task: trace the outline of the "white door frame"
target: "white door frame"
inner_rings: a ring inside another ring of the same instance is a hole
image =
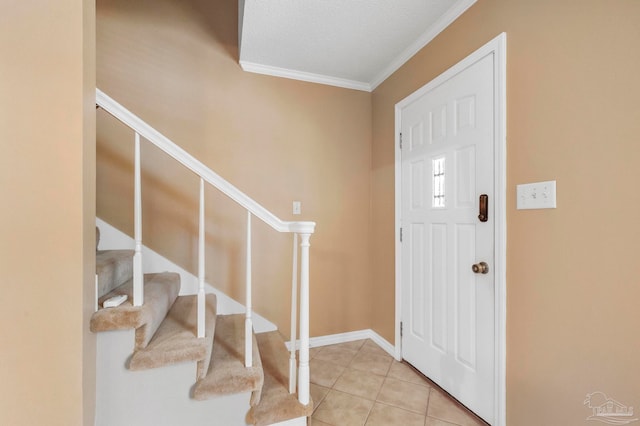
[[[402,169],[400,143],[401,121],[401,112],[404,107],[485,56],[494,54],[494,178],[495,258],[493,267],[495,272],[495,381],[494,398],[495,426],[506,426],[506,420],[506,56],[506,33],[502,33],[488,43],[395,105],[395,216],[396,220],[395,242],[395,313],[395,358],[401,361],[402,354],[400,330],[400,323],[402,316],[402,265],[400,240],[401,216],[401,173]]]

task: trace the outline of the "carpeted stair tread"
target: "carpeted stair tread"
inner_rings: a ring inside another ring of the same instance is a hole
[[[212,356],[207,375],[196,383],[193,389],[193,398],[197,400],[203,400],[229,394],[258,391],[257,394],[252,395],[251,404],[256,404],[260,397],[259,392],[262,387],[264,379],[259,351],[255,335],[252,335],[253,343],[253,356],[252,367],[244,367],[244,352],[245,316],[241,314],[234,315],[219,315],[216,321]]]
[[[160,367],[170,364],[189,361],[198,361],[197,379],[204,377],[210,363],[216,320],[216,295],[207,293],[205,300],[205,338],[197,338],[197,295],[179,296],[149,343],[148,346],[135,352],[130,360],[129,369],[134,370],[141,370]]]
[[[180,277],[178,273],[165,272],[144,275],[144,304],[137,307],[133,305],[133,283],[132,279],[99,299],[100,307],[105,300],[116,295],[126,294],[128,298],[122,305],[112,308],[102,308],[93,314],[90,324],[90,328],[92,332],[129,329],[136,328],[135,339],[135,350],[146,347],[176,299],[180,288]]]
[[[251,408],[247,416],[247,423],[258,425],[268,425],[296,418],[311,416],[313,409],[312,401],[306,406],[299,403],[295,394],[289,394],[289,353],[278,331],[256,334],[257,341],[260,352],[264,374],[264,382],[260,402]]]
[[[133,275],[133,260],[134,250],[105,250],[103,251],[96,251],[96,274],[98,277],[98,297],[101,297],[127,282]]]

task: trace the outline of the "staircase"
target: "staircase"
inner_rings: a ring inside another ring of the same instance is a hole
[[[97,426],[189,425],[230,426],[251,424],[260,425],[305,425],[313,406],[309,393],[309,239],[315,228],[314,222],[286,222],[279,219],[104,93],[96,90],[96,105],[133,130],[135,135],[134,186],[134,250],[99,250],[96,245],[96,280],[97,306],[90,322],[91,331],[97,333]],[[181,295],[180,275],[175,272],[142,273],[142,238],[140,144],[141,137],[150,142],[200,177],[200,216],[197,294]],[[205,184],[213,185],[247,211],[246,293],[245,314],[218,315],[216,295],[205,293],[204,248],[205,232],[204,189]],[[290,353],[278,331],[254,334],[251,298],[251,223],[253,217],[259,218],[276,231],[293,234],[293,260]],[[105,307],[104,302],[118,296],[126,296],[126,300],[117,307]]]
[[[195,400],[204,401],[223,396],[250,392],[251,396],[245,417],[246,424],[267,425],[310,416],[313,404],[303,405],[289,391],[288,362],[289,354],[280,333],[276,331],[253,335],[253,367],[244,367],[244,314],[218,315],[216,307],[216,295],[206,294],[205,338],[197,338],[197,295],[178,296],[180,288],[180,276],[174,272],[148,273],[144,275],[145,303],[140,307],[133,306],[133,250],[96,250],[96,270],[99,308],[91,317],[90,330],[97,333],[127,330],[133,330],[132,353],[125,364],[133,376],[140,370],[159,369],[176,364],[192,362],[197,365],[192,387],[180,390]],[[102,308],[104,301],[118,295],[127,295],[127,300],[118,307]],[[216,424],[213,418],[211,424]]]

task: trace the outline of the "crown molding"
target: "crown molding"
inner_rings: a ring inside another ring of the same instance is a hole
[[[265,65],[240,60],[239,62],[241,67],[244,71],[249,72],[266,75],[322,84],[367,92],[371,92],[371,84],[364,82],[345,79],[323,75],[288,69]]]

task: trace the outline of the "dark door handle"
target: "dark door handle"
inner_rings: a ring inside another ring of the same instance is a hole
[[[488,195],[486,194],[482,194],[479,198],[479,212],[478,219],[482,222],[487,222],[488,220]]]

